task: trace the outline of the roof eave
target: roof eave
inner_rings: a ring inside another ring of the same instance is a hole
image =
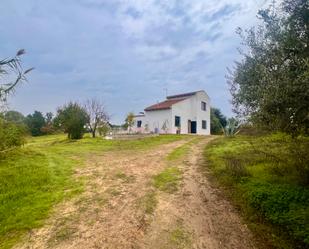
[[[143,110],[146,111],[155,111],[166,110],[171,109],[171,107],[167,107],[165,108],[153,108],[147,109],[147,108]]]

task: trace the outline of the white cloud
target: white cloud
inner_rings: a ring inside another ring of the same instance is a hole
[[[18,48],[24,48],[29,52],[25,57],[25,64],[37,67],[28,85],[22,87],[14,99],[14,106],[28,112],[37,109],[48,111],[75,97],[81,100],[92,95],[102,96],[110,107],[110,112],[114,113],[114,121],[120,122],[127,111],[138,111],[153,101],[164,97],[163,88],[167,87],[171,93],[205,88],[210,94],[215,105],[223,109],[225,113],[230,113],[229,97],[225,80],[226,67],[231,65],[238,56],[236,49],[240,41],[234,31],[239,26],[251,26],[256,24],[256,11],[265,4],[264,0],[111,0],[74,0],[62,1],[58,0],[42,1],[29,0],[25,3],[18,0],[3,0],[0,6],[6,9],[0,17],[1,24],[11,20],[7,25],[0,26],[0,58],[14,54]],[[41,98],[33,98],[30,93],[34,93]],[[44,103],[44,95],[49,101]]]

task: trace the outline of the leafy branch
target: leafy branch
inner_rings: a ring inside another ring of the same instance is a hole
[[[8,95],[13,92],[16,86],[20,83],[24,81],[27,81],[26,75],[34,69],[33,67],[26,70],[23,69],[20,57],[26,53],[24,49],[20,49],[16,54],[14,58],[9,58],[1,60],[0,61],[0,101],[1,101],[5,102],[7,98]],[[13,74],[15,75],[14,79],[8,82],[1,82],[3,78],[2,79],[1,76]]]

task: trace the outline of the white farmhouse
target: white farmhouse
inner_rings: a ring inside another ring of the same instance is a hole
[[[132,127],[133,132],[147,132],[173,134],[189,134],[210,135],[210,99],[204,90],[199,91],[175,95],[167,97],[165,101],[155,104],[145,108],[145,112],[135,116],[134,121],[134,127]]]

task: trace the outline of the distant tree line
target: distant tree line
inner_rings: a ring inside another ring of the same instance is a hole
[[[0,60],[0,153],[13,147],[20,146],[25,142],[25,137],[28,133],[33,136],[38,136],[62,132],[68,133],[68,139],[78,139],[82,138],[85,132],[91,132],[93,138],[98,131],[102,134],[106,133],[108,129],[108,125],[109,116],[103,103],[96,99],[89,99],[83,105],[76,102],[71,102],[58,108],[55,116],[50,112],[44,114],[38,110],[33,113],[25,116],[22,113],[12,110],[7,111],[5,107],[7,97],[14,92],[17,86],[21,83],[27,80],[26,76],[33,68],[28,69],[24,71],[22,66],[20,57],[25,54],[25,50],[22,49],[17,52],[16,57]],[[6,81],[5,78],[12,79],[14,81]]]
[[[104,105],[95,99],[87,100],[85,106],[81,105],[76,102],[70,102],[63,106],[58,108],[55,117],[54,117],[53,113],[49,112],[44,115],[41,111],[36,111],[32,114],[25,116],[21,113],[13,110],[3,112],[1,118],[5,122],[14,125],[24,132],[36,136],[46,135],[55,133],[64,132],[68,134],[68,138],[73,139],[78,139],[82,138],[85,132],[91,132],[93,138],[94,136],[95,138],[97,130],[108,122],[109,117],[104,108]]]

